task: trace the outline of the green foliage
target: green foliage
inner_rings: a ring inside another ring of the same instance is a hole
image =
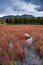
[[[5,21],[6,25],[7,24],[9,23],[9,19],[7,18]]]
[[[4,20],[0,20],[0,24],[3,24],[1,25],[5,24],[5,21]]]
[[[14,24],[18,24],[18,19],[16,18],[14,18]]]
[[[2,26],[4,24],[3,20],[2,22]]]
[[[1,52],[0,50],[0,56],[3,56],[5,51],[3,48]]]
[[[6,24],[13,24],[14,23],[11,17],[9,20],[8,17],[5,21]]]
[[[14,61],[12,61],[14,60],[10,61],[10,65],[14,65]]]
[[[14,21],[12,18],[8,19],[8,17],[5,21],[6,24],[39,24],[43,25],[43,17],[31,18],[25,18],[27,17],[21,18],[16,18],[15,16]]]
[[[13,24],[13,21],[11,17],[9,20],[9,24]]]

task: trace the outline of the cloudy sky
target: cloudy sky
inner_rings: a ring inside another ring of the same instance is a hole
[[[18,15],[27,14],[32,15],[36,17],[39,16],[43,16],[43,0],[0,0],[0,17],[7,15]]]

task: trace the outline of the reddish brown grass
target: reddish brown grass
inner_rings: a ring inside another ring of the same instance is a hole
[[[33,36],[34,41],[36,41],[37,39],[40,39],[41,37],[43,37],[43,25],[0,25],[0,53],[4,47],[5,48],[7,52],[9,54],[6,56],[6,53],[5,53],[5,56],[3,58],[6,58],[7,59],[7,62],[6,63],[8,63],[9,57],[8,56],[8,55],[12,58],[14,57],[14,50],[17,55],[16,56],[20,56],[22,58],[24,55],[23,47],[25,45],[25,38],[24,35],[25,33],[28,33],[31,34]],[[14,44],[14,48],[11,49],[9,48],[9,41],[12,40]],[[0,57],[0,62],[2,58]],[[39,49],[42,49],[43,47]],[[7,58],[8,58],[8,59]],[[6,61],[6,60],[5,61]]]

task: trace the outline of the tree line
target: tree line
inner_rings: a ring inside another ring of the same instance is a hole
[[[11,19],[13,18],[7,18],[5,21],[6,24],[39,24],[43,25],[43,17],[39,17],[35,18],[17,18]],[[3,22],[2,23],[3,25]]]

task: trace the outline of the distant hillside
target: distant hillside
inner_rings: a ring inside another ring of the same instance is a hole
[[[31,15],[30,15],[25,14],[20,16],[18,15],[14,16],[12,15],[4,16],[0,18],[0,24],[39,24],[43,25],[43,17],[35,17]]]
[[[31,17],[35,17],[33,15],[29,15],[25,14],[20,17],[28,17],[26,18]]]
[[[0,18],[2,19],[10,18],[14,18],[14,16],[13,15],[7,15],[9,16],[4,16]]]
[[[16,18],[24,17],[28,18],[29,17],[33,17],[35,16],[25,14],[20,16],[18,15],[15,16],[11,15],[1,17],[1,19],[11,18],[18,17]]]

